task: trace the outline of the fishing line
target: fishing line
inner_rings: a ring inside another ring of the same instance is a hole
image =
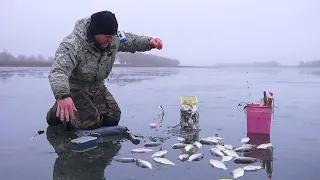
[[[273,100],[272,106],[273,105],[272,111],[273,117],[273,121],[274,119],[274,107],[276,107],[275,104],[275,100],[273,96],[273,92],[272,94]]]
[[[246,109],[249,103],[244,102],[240,102],[237,107],[237,109],[241,112],[245,112]],[[249,97],[251,104],[253,103],[252,96],[251,92],[250,91],[249,81],[247,80],[246,79],[246,83]],[[272,108],[272,112],[273,118],[274,120],[274,108],[278,108],[279,109],[277,106],[276,107],[274,101],[275,101],[273,97],[273,99]],[[243,109],[241,110],[240,111],[239,106],[243,106]],[[246,72],[247,74],[248,77],[248,71]],[[245,104],[244,106],[242,105]],[[273,96],[273,94],[271,95]]]
[[[252,103],[253,103],[252,98],[251,92],[250,91],[249,84],[248,80],[246,80],[247,88],[249,96],[249,98],[251,102]],[[247,74],[248,76],[248,71]]]
[[[238,111],[243,112],[245,112],[245,110],[249,103],[245,102],[240,102],[237,106]],[[243,106],[243,109],[242,110],[238,108],[242,106]]]

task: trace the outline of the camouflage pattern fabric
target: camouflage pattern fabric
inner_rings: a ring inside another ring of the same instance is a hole
[[[102,82],[107,78],[110,73],[115,60],[117,51],[126,52],[148,51],[153,48],[150,44],[151,37],[143,36],[139,36],[132,33],[125,33],[127,40],[125,43],[121,43],[118,37],[114,36],[111,44],[103,51],[97,48],[94,43],[89,41],[87,32],[90,22],[90,18],[85,18],[77,21],[74,30],[70,35],[63,39],[56,52],[49,77],[50,84],[54,95],[56,99],[62,96],[70,93],[69,82],[75,84],[90,84]]]
[[[111,94],[104,85],[104,81],[109,75],[111,71],[118,51],[131,53],[138,52],[149,51],[154,48],[150,44],[151,37],[136,35],[132,33],[125,33],[127,41],[121,44],[118,37],[114,36],[112,41],[106,49],[102,50],[96,47],[94,42],[90,41],[90,35],[87,30],[90,24],[90,17],[89,17],[78,20],[75,24],[74,30],[71,34],[64,38],[57,49],[50,73],[48,77],[54,97],[58,100],[67,95],[71,95],[77,109],[75,120],[71,122],[76,128],[87,129],[96,128],[104,124],[103,115],[111,121],[118,120],[120,119],[120,109]],[[56,103],[47,114],[47,121],[55,118],[51,116],[53,109],[56,109]],[[93,93],[93,89],[98,90]],[[52,125],[56,123],[51,122]]]
[[[72,126],[78,129],[93,129],[98,128],[102,126],[111,126],[118,125],[119,120],[120,122],[121,111],[117,103],[112,95],[105,86],[102,84],[99,86],[82,87],[73,85],[71,89],[71,96],[78,111],[75,112],[75,118],[71,122]],[[56,102],[50,110],[47,115],[47,121],[49,125],[57,125],[62,124],[60,118],[56,116],[57,103]]]

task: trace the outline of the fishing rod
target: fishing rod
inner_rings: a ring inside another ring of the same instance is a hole
[[[248,80],[246,80],[247,88],[249,96],[249,97],[251,104],[253,103],[252,96],[252,95],[250,91],[249,84]],[[247,73],[248,75],[248,72]]]

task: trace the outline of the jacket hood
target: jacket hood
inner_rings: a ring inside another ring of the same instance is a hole
[[[93,38],[89,39],[88,32],[88,31],[90,24],[91,20],[90,17],[85,17],[87,18],[83,18],[76,21],[74,28],[73,33],[77,38],[78,39],[80,44],[81,44],[89,50],[92,51],[99,51],[99,48],[96,46]]]
[[[90,17],[85,17],[87,18],[83,18],[76,21],[73,32],[79,39],[83,41],[87,41],[88,43],[87,33],[88,35],[88,30],[90,23]]]

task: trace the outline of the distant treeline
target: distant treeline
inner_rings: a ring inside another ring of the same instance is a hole
[[[266,62],[261,62],[243,63],[219,63],[215,66],[220,67],[286,67],[278,62],[274,61],[268,61]],[[314,61],[304,62],[302,61],[297,65],[291,67],[320,67],[320,60],[316,60]]]
[[[121,64],[133,65],[138,66],[178,66],[180,65],[180,61],[173,59],[156,56],[151,54],[137,53],[133,53],[135,54],[129,53],[119,52],[117,55],[118,62]]]
[[[134,67],[141,66],[178,66],[180,65],[180,61],[173,59],[158,56],[149,54],[139,53],[125,53],[119,52],[117,55],[116,62],[120,63],[123,66],[136,66]],[[38,56],[33,55],[29,56],[22,55],[14,56],[9,52],[7,50],[3,50],[0,54],[0,67],[49,67],[51,66],[54,59],[54,57],[50,57],[46,58],[42,55],[36,55]]]
[[[232,63],[228,64],[224,63],[218,63],[217,66],[220,67],[233,67],[231,66],[236,67],[278,67],[283,66],[279,63],[274,61],[270,61],[266,62],[260,62],[244,63]]]
[[[14,56],[6,50],[2,50],[4,51],[0,52],[0,65],[1,67],[6,66],[11,66],[16,67],[14,66],[25,67],[42,67],[51,66],[53,59],[53,57],[45,58],[44,56],[40,55],[35,56],[33,55],[29,56],[23,55]]]
[[[313,61],[305,62],[301,61],[298,66],[301,67],[320,67],[320,60],[317,60]]]

